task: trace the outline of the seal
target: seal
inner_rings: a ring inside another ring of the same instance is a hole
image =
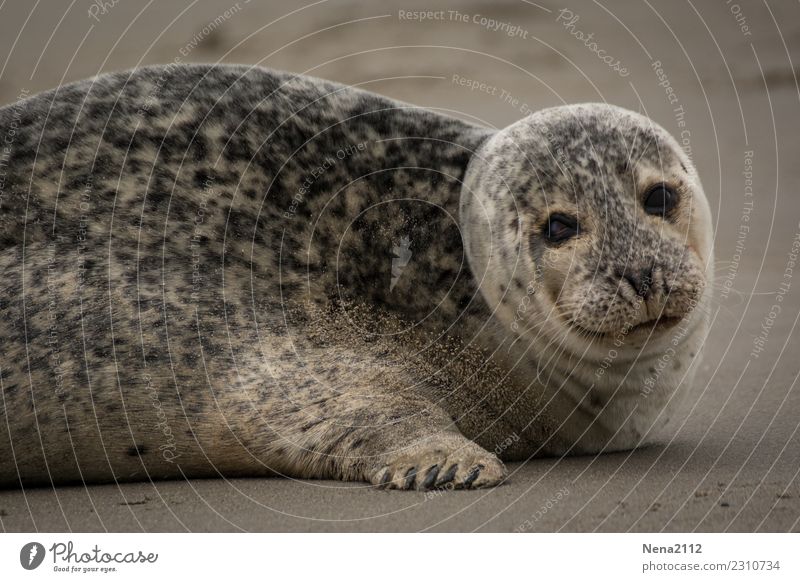
[[[603,103],[542,109],[499,131],[332,82],[249,66],[171,65],[104,75],[60,87],[0,109],[2,144],[0,191],[0,306],[2,419],[0,426],[0,482],[4,487],[204,477],[273,476],[351,480],[397,489],[470,488],[498,485],[506,477],[505,460],[629,449],[654,441],[690,386],[708,326],[712,246],[709,208],[694,166],[672,137],[646,117]]]

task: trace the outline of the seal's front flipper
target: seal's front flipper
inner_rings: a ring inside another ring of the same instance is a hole
[[[458,432],[445,412],[429,402],[421,402],[418,396],[380,395],[367,399],[340,394],[319,402],[310,403],[291,414],[284,413],[270,424],[278,429],[276,435],[263,434],[265,446],[260,452],[259,442],[249,448],[275,473],[290,477],[367,481],[380,488],[424,490],[442,488],[463,489],[496,486],[506,477],[505,467],[498,458]]]
[[[277,474],[289,477],[366,481],[380,487],[402,489],[473,488],[497,485],[505,477],[505,468],[498,458],[461,434],[446,411],[411,387],[425,383],[411,368],[365,348],[357,353],[345,347],[330,345],[323,350],[302,352],[302,363],[291,361],[292,366],[268,365],[256,357],[239,368],[239,374],[248,369],[245,391],[236,391],[249,403],[236,409],[252,411],[252,415],[246,422],[234,422],[232,428],[248,453],[249,461],[242,456],[236,463],[255,463]],[[218,453],[230,463],[232,451],[226,450]],[[264,473],[254,466],[249,473]]]

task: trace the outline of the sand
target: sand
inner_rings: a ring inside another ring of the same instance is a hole
[[[800,531],[800,388],[796,382],[800,373],[800,270],[789,263],[800,242],[799,94],[794,62],[800,61],[800,20],[796,3],[756,4],[659,2],[646,3],[572,1],[569,14],[551,0],[529,3],[520,1],[441,3],[442,18],[420,22],[407,14],[427,5],[420,2],[326,2],[272,22],[298,7],[290,2],[249,3],[214,0],[188,8],[187,3],[121,1],[104,11],[83,0],[68,11],[68,3],[46,0],[39,3],[5,3],[0,11],[0,54],[9,56],[0,69],[0,102],[101,72],[172,60],[253,63],[331,78],[500,127],[533,110],[560,103],[602,100],[645,112],[677,136],[698,166],[715,218],[718,293],[703,365],[676,430],[663,445],[623,454],[543,460],[511,465],[510,482],[493,490],[438,493],[380,492],[359,484],[271,479],[203,480],[0,492],[0,527],[10,531]]]

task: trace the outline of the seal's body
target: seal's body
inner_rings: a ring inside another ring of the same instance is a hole
[[[497,132],[334,83],[256,68],[194,65],[145,68],[81,81],[0,109],[5,150],[0,185],[0,375],[3,421],[0,425],[0,485],[141,480],[179,477],[264,475],[361,480],[396,488],[473,487],[494,485],[504,477],[503,459],[632,448],[650,439],[690,379],[705,329],[706,271],[711,253],[707,205],[688,161],[666,134],[639,117],[605,105],[547,110]],[[657,174],[673,182],[681,204],[658,217],[620,189],[647,188]],[[662,252],[644,293],[624,268],[608,257],[625,251],[635,265]],[[552,205],[581,219],[573,238],[553,241]],[[627,144],[622,156],[611,153],[610,136]],[[600,235],[613,226],[620,240]]]

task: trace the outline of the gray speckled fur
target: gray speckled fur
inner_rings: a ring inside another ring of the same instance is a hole
[[[617,109],[591,105],[558,123],[543,111],[499,133],[335,83],[256,68],[196,65],[143,68],[71,84],[0,109],[0,136],[11,136],[0,181],[0,314],[2,411],[0,427],[0,485],[18,485],[210,476],[263,475],[361,480],[392,487],[487,486],[503,480],[502,459],[521,459],[535,454],[631,447],[645,440],[641,431],[616,444],[611,433],[581,430],[603,415],[594,408],[574,426],[566,421],[564,398],[551,398],[565,361],[574,359],[559,342],[558,365],[547,364],[554,337],[524,341],[515,314],[538,264],[548,259],[535,233],[550,195],[596,215],[601,204],[626,233],[635,208],[620,196],[602,197],[596,180],[626,175],[626,160],[689,164],[668,135]],[[662,247],[669,262],[683,266],[681,239],[634,228],[628,239],[647,240],[645,254]],[[685,311],[686,297],[702,295],[703,270],[691,265],[670,272],[675,279],[692,272],[694,289],[666,305]],[[578,169],[559,174],[549,153],[554,134]],[[409,238],[411,257],[391,287],[393,253],[403,236]],[[614,156],[581,139],[607,143],[615,130],[634,151]],[[603,340],[574,338],[594,352],[583,367],[595,370]],[[538,293],[522,324],[540,317],[548,293]],[[688,345],[697,350],[705,326],[695,324]],[[596,243],[580,253],[621,252]],[[570,176],[582,181],[578,189],[561,183]],[[710,240],[702,240],[702,255],[710,257]],[[600,389],[594,403],[614,399]],[[598,314],[586,309],[583,324]],[[607,122],[617,115],[629,125]],[[551,323],[564,337],[564,323]]]

